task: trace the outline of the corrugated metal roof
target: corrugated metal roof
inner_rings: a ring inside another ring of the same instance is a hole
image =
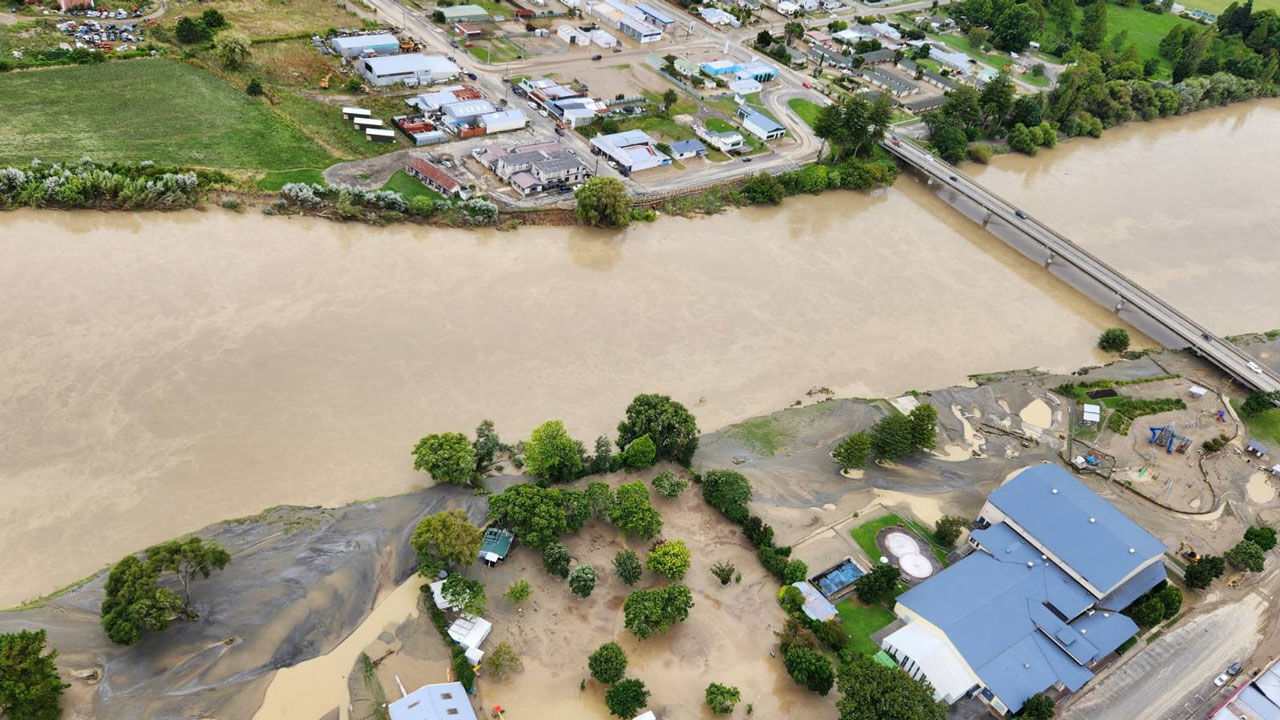
[[[368,58],[361,60],[376,75],[387,75],[414,72],[427,71],[438,74],[458,73],[458,66],[443,56],[426,56],[419,54],[402,54]]]

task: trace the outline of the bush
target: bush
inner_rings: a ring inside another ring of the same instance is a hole
[[[779,605],[789,614],[798,616],[804,603],[804,595],[799,589],[792,585],[785,585],[779,589],[778,596]]]
[[[1255,392],[1250,394],[1240,406],[1241,414],[1246,417],[1254,417],[1262,413],[1275,407],[1280,401],[1280,391],[1272,391],[1270,392]]]
[[[589,596],[593,590],[595,586],[597,578],[596,573],[593,567],[589,565],[582,565],[573,569],[568,578],[569,587],[574,594],[584,598]]]
[[[625,627],[633,632],[637,638],[642,639],[663,631],[673,624],[685,620],[694,603],[689,589],[682,585],[669,585],[669,586],[647,590],[635,590],[628,596],[623,605]]]
[[[735,705],[741,700],[739,688],[712,682],[706,687],[705,697],[706,703],[712,712],[716,714],[729,714],[733,712]]]
[[[1130,337],[1127,331],[1121,328],[1110,328],[1103,331],[1099,338],[1098,346],[1101,350],[1118,353],[1126,351],[1130,345]]]
[[[1042,692],[1038,692],[1027,699],[1024,704],[1020,716],[1026,720],[1051,720],[1055,712],[1055,701]]]
[[[1165,611],[1164,616],[1166,620],[1174,618],[1178,613],[1182,606],[1184,598],[1183,592],[1176,586],[1171,584],[1168,584],[1160,591],[1158,596]]]
[[[622,463],[627,469],[637,470],[652,466],[656,460],[657,449],[653,442],[648,435],[643,435],[628,444],[621,454]]]
[[[894,566],[887,563],[882,563],[874,566],[870,571],[859,578],[854,583],[855,591],[859,599],[865,603],[872,604],[884,601],[893,596],[900,578],[900,571]]]
[[[613,562],[616,571],[620,579],[628,586],[633,585],[638,581],[642,574],[642,566],[638,557],[634,551],[628,549],[621,551],[615,555]]]
[[[834,617],[825,621],[814,623],[812,627],[813,632],[822,643],[832,650],[838,653],[846,647],[849,641],[848,633],[839,617]]]
[[[719,580],[722,585],[727,585],[732,579],[736,572],[736,568],[734,564],[726,561],[720,561],[713,565],[711,569],[712,574]]]
[[[217,9],[210,8],[203,11],[201,15],[200,20],[206,27],[212,30],[219,29],[227,25],[225,18]]]
[[[802,685],[822,696],[826,696],[834,685],[835,673],[830,660],[824,655],[819,652],[803,648],[793,648],[784,655],[784,664],[789,674],[796,683]]]
[[[785,655],[794,648],[804,648],[816,651],[820,646],[820,642],[813,630],[799,618],[792,616],[787,618],[782,630],[775,633],[779,640],[779,653]]]
[[[570,554],[568,548],[562,543],[557,541],[548,544],[543,550],[542,557],[545,569],[552,575],[563,579],[568,577],[569,572]]]
[[[746,203],[757,205],[770,204],[775,205],[779,204],[786,194],[786,190],[777,178],[766,172],[762,172],[746,180],[739,191],[739,195]]]
[[[517,605],[528,599],[531,595],[531,584],[525,579],[521,578],[513,581],[504,595],[508,600]]]
[[[500,679],[510,672],[518,672],[524,669],[520,657],[508,643],[504,641],[496,646],[485,656],[484,665],[493,679]]]
[[[602,645],[588,657],[588,667],[592,677],[603,685],[611,685],[621,680],[624,676],[628,661],[626,654],[617,643],[611,642]]]
[[[807,564],[802,561],[797,559],[793,559],[784,566],[782,581],[789,585],[795,582],[803,581],[806,578],[808,569]]]
[[[204,42],[212,38],[212,33],[206,24],[200,19],[193,19],[183,16],[177,22],[175,28],[175,35],[178,41],[183,44],[194,44]]]
[[[619,717],[626,719],[632,718],[647,704],[649,693],[643,682],[637,679],[625,679],[610,687],[605,696],[605,702],[611,713]]]
[[[474,687],[475,671],[473,666],[470,661],[465,656],[465,649],[460,645],[455,644],[451,645],[452,665],[454,672],[456,681],[460,683],[469,690]]]
[[[935,523],[934,535],[938,542],[947,547],[953,547],[963,532],[970,524],[967,519],[955,516],[944,516]]]
[[[1235,568],[1242,571],[1261,572],[1264,568],[1265,559],[1263,550],[1256,544],[1248,540],[1242,540],[1224,555],[1224,559]]]
[[[758,548],[773,546],[773,538],[774,532],[771,526],[765,523],[758,516],[749,516],[743,525],[743,530],[744,534],[750,542]]]
[[[749,481],[740,473],[730,470],[711,470],[704,474],[701,487],[704,500],[712,507],[718,510],[727,518],[739,524],[745,523],[749,516],[747,504],[751,498],[751,487]]]
[[[663,522],[661,516],[650,504],[648,489],[641,480],[618,486],[613,505],[609,508],[609,520],[627,535],[646,540],[656,537],[661,530]]]
[[[1165,618],[1165,609],[1160,599],[1156,597],[1147,600],[1130,608],[1128,613],[1136,624],[1145,628],[1153,627]]]
[[[1262,551],[1268,551],[1276,547],[1277,543],[1277,533],[1275,528],[1267,526],[1254,526],[1247,529],[1244,534],[1244,539],[1253,543],[1259,547]]]
[[[653,548],[646,558],[646,566],[650,571],[673,580],[679,580],[683,578],[691,563],[691,554],[684,542],[679,540],[673,540],[660,543]]]
[[[259,79],[253,77],[246,86],[246,93],[251,96],[261,96],[265,94],[264,89]]]
[[[787,565],[787,561],[786,557],[778,553],[777,549],[770,546],[760,547],[758,554],[761,563],[768,572],[781,581]]]
[[[832,453],[833,458],[842,470],[847,470],[864,467],[870,458],[871,452],[871,437],[865,432],[860,431],[849,435],[837,444]]]
[[[676,476],[672,471],[668,470],[662,472],[652,480],[655,491],[662,496],[670,498],[677,498],[688,486],[688,482],[685,480]]]
[[[976,144],[966,148],[965,155],[971,161],[981,164],[988,164],[994,153],[993,149],[990,145],[982,144]]]

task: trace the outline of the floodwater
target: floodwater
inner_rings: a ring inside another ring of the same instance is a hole
[[[1038,365],[1064,371],[1100,360],[1093,341],[1114,319],[933,197],[922,185],[907,179],[877,196],[836,193],[702,219],[664,219],[615,236],[580,229],[528,228],[511,233],[372,227],[214,210],[163,214],[12,212],[0,216],[0,479],[1,607],[51,590],[151,543],[278,503],[331,504],[409,490],[426,480],[411,471],[409,449],[423,432],[470,429],[489,416],[507,440],[516,440],[544,419],[559,418],[587,444],[613,427],[637,392],[668,393],[690,406],[705,430],[786,406],[817,385],[851,396],[885,396],[960,382],[970,373]],[[1097,224],[1089,245],[1124,268],[1135,244],[1183,265],[1196,261],[1168,250],[1176,240],[1162,227],[1140,237],[1120,234],[1115,258],[1103,240],[1137,210],[1115,200],[1153,182],[1178,191],[1140,196],[1155,207],[1143,217],[1174,217],[1195,227],[1207,273],[1232,274],[1212,284],[1188,281],[1186,309],[1222,332],[1280,326],[1280,290],[1240,280],[1280,261],[1270,248],[1277,208],[1261,200],[1225,235],[1190,196],[1223,193],[1203,183],[1280,150],[1253,151],[1236,139],[1280,130],[1277,107],[1254,104],[1116,134],[1115,142],[1070,144],[1036,159],[1051,168],[1086,162],[1100,172],[1062,178],[1065,229],[1082,241],[1081,224]],[[1158,126],[1177,133],[1189,156],[1179,184],[1132,159],[1160,141]],[[1053,204],[1039,174],[1029,174],[1029,193],[1001,188],[1036,212]],[[985,174],[994,182],[1017,177],[1019,158],[1004,158]],[[1212,315],[1226,293],[1236,299],[1232,314]],[[1251,166],[1239,172],[1254,180],[1266,171]]]

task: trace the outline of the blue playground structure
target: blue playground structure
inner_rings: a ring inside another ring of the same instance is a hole
[[[1179,453],[1185,453],[1191,442],[1191,438],[1176,434],[1175,424],[1171,423],[1165,426],[1150,426],[1149,444],[1164,447],[1167,454],[1172,454],[1175,450]]]

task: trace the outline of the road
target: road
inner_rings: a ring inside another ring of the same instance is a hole
[[[906,139],[890,134],[882,146],[901,160],[927,174],[933,183],[939,183],[966,197],[989,213],[989,218],[998,218],[1035,241],[1048,251],[1050,263],[1065,263],[1078,269],[1115,295],[1115,309],[1130,308],[1136,309],[1169,331],[1181,341],[1244,385],[1262,391],[1280,390],[1280,374],[1262,366],[1233,344],[1213,334],[1206,328],[1131,280],[1125,275],[1036,219],[1020,215],[1017,207]]]

